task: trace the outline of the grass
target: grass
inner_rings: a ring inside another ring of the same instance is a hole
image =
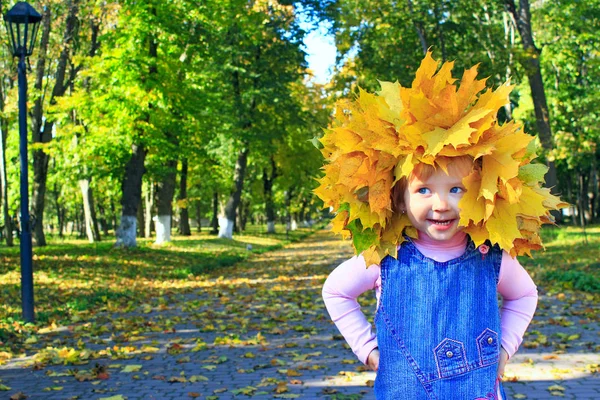
[[[532,258],[523,257],[519,260],[529,272],[538,286],[549,291],[575,290],[593,293],[600,293],[600,226],[586,227],[585,233],[581,227],[547,227],[542,230],[542,238],[547,251],[534,253]]]
[[[155,246],[152,239],[138,239],[138,247],[131,249],[114,248],[114,238],[91,244],[84,240],[76,239],[50,240],[49,246],[34,248],[34,289],[36,312],[36,324],[41,325],[53,323],[62,324],[67,323],[80,313],[115,309],[124,310],[134,308],[148,299],[175,289],[185,291],[189,282],[205,279],[206,275],[214,272],[221,273],[226,268],[255,254],[273,250],[311,234],[312,230],[304,228],[286,233],[284,225],[276,226],[276,234],[266,234],[266,227],[250,226],[244,234],[235,235],[233,240],[221,239],[207,232],[195,233],[191,237],[173,236],[171,243]],[[21,317],[20,294],[20,269],[19,246],[13,247],[0,246],[0,342],[2,328],[19,321]]]

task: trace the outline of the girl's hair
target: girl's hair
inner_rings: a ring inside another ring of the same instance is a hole
[[[440,168],[437,162],[434,166],[423,163],[418,163],[408,177],[402,177],[394,186],[391,191],[392,212],[397,213],[403,211],[404,205],[404,194],[407,188],[409,181],[416,177],[422,180],[426,180],[434,174],[437,168]],[[472,156],[465,155],[454,157],[438,157],[439,160],[447,163],[447,169],[450,176],[467,176],[475,168],[479,168]]]

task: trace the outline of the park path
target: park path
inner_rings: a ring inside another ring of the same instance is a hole
[[[0,367],[0,385],[11,389],[0,392],[0,399],[17,398],[18,392],[30,399],[187,399],[290,398],[313,399],[374,399],[372,383],[376,375],[357,361],[329,319],[321,299],[321,287],[329,272],[352,253],[349,245],[321,230],[303,241],[280,250],[251,257],[248,261],[221,270],[183,290],[165,290],[164,295],[144,304],[133,312],[96,316],[94,320],[49,331],[38,342],[52,345],[57,350],[46,350],[46,365],[33,363],[31,356],[15,359]],[[541,289],[540,306],[525,342],[526,346],[511,361],[506,372],[506,390],[511,399],[548,399],[558,397],[573,399],[600,399],[600,391],[597,305],[583,295],[545,295]],[[367,316],[372,322],[375,305],[374,293],[359,299]],[[83,360],[81,365],[55,365],[70,349]]]

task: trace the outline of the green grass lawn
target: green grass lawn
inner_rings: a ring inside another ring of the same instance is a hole
[[[160,295],[166,291],[174,289],[185,291],[187,282],[202,280],[206,274],[221,270],[254,254],[276,249],[311,234],[312,230],[307,228],[286,232],[284,225],[277,225],[275,234],[266,234],[266,226],[249,226],[244,234],[235,234],[233,240],[221,239],[206,232],[194,233],[191,237],[173,236],[172,242],[162,245],[153,245],[153,239],[138,239],[138,247],[131,249],[114,248],[114,237],[92,245],[87,240],[50,238],[48,246],[34,248],[34,288],[36,319],[38,325],[67,323],[82,313],[90,311],[113,310],[127,310],[145,302],[147,298]],[[0,339],[2,330],[19,323],[21,316],[20,291],[20,266],[18,242],[11,248],[0,245]]]
[[[524,265],[540,288],[553,291],[562,290],[577,290],[592,293],[600,293],[600,226],[594,226],[585,228],[585,234],[581,227],[545,227],[542,231],[542,238],[547,251],[533,252],[533,258],[523,257],[519,261]]]

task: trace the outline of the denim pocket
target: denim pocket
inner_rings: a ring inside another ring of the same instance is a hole
[[[444,378],[463,373],[468,371],[465,349],[464,345],[462,342],[446,338],[433,350],[434,352],[439,377]]]
[[[493,364],[498,362],[499,352],[498,333],[495,332],[488,328],[486,328],[477,338],[477,346],[479,354],[479,360],[480,366],[485,366]]]

